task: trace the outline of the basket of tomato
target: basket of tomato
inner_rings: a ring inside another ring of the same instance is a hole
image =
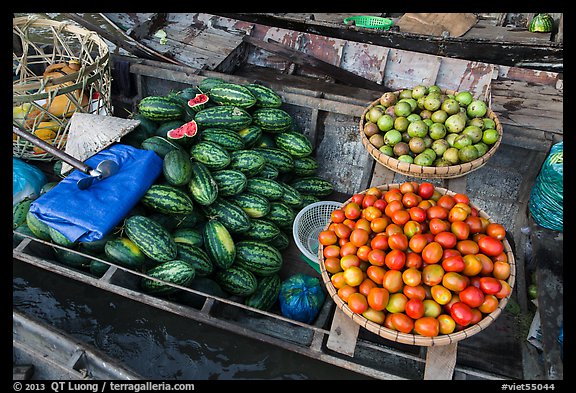
[[[488,214],[471,202],[466,194],[458,193],[424,182],[407,181],[403,183],[376,186],[351,196],[341,207],[333,210],[328,224],[318,235],[319,244],[318,257],[323,280],[329,294],[337,306],[354,321],[375,334],[394,341],[406,344],[426,346],[450,344],[471,336],[487,328],[500,314],[505,307],[512,292],[515,279],[515,262],[512,249],[506,237],[506,229],[502,224],[492,221]]]

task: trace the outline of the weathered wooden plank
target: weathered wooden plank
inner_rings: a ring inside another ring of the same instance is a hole
[[[271,41],[266,42],[249,36],[245,36],[244,41],[258,47],[285,57],[297,64],[304,67],[310,67],[322,72],[333,77],[341,82],[354,86],[375,89],[387,90],[385,86],[380,85],[341,68],[314,57],[293,49],[287,46]]]
[[[437,346],[432,346],[427,348],[426,357],[426,366],[424,376],[424,380],[451,380],[453,376],[457,357],[457,342],[452,344]]]
[[[326,344],[328,348],[345,355],[353,357],[356,345],[357,336],[360,326],[359,324],[355,322],[342,311],[337,308],[334,313],[334,315],[329,336]]]

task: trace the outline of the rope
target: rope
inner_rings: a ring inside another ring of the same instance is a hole
[[[553,145],[547,158],[544,163],[531,191],[529,206],[530,212],[538,225],[552,230],[563,231],[563,141]]]

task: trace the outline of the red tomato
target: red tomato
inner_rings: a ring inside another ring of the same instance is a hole
[[[414,327],[414,321],[410,317],[405,314],[401,313],[396,313],[391,316],[391,322],[395,329],[400,332],[410,334]]]
[[[373,206],[377,208],[383,212],[384,212],[387,205],[387,203],[383,198],[382,200],[381,198],[376,201],[375,202]]]
[[[374,219],[370,222],[370,227],[373,233],[380,233],[384,232],[386,228],[389,224],[391,221],[389,217],[385,216],[381,216]]]
[[[398,224],[396,225],[402,226],[407,223],[410,219],[410,215],[408,211],[403,209],[401,209],[395,211],[391,213],[390,217],[393,223]]]
[[[456,302],[451,306],[450,310],[450,314],[456,323],[460,325],[465,327],[465,326],[469,325],[473,317],[472,311],[469,306],[462,302]]]
[[[472,313],[472,318],[470,322],[471,325],[478,323],[482,320],[483,316],[481,312],[478,308],[473,308],[471,309]]]
[[[507,262],[500,261],[496,261],[494,262],[493,263],[493,269],[492,273],[493,277],[494,277],[501,280],[507,280],[509,277],[511,273],[511,265]]]
[[[447,220],[448,216],[449,210],[439,205],[434,205],[436,206],[432,206],[426,210],[427,216],[429,220],[436,218],[443,220]]]
[[[439,330],[440,334],[450,334],[454,332],[456,325],[455,321],[453,319],[450,315],[444,314],[442,314],[437,317],[437,319],[439,323]]]
[[[402,293],[409,299],[418,298],[416,299],[424,300],[426,297],[426,292],[425,288],[421,285],[413,286],[406,285],[403,287],[403,291]]]
[[[423,228],[422,224],[418,222],[413,220],[408,220],[404,225],[403,229],[404,233],[409,239],[413,237],[415,235],[423,232]]]
[[[346,217],[343,209],[336,209],[332,211],[331,216],[331,221],[337,223],[342,223]]]
[[[464,258],[460,255],[454,255],[447,258],[443,258],[441,265],[446,272],[455,272],[459,273],[464,271],[465,267]]]
[[[487,235],[501,241],[505,239],[506,235],[506,231],[503,225],[496,223],[491,223],[487,225],[485,232]]]
[[[455,292],[459,292],[463,290],[468,286],[469,282],[466,276],[460,274],[455,272],[447,272],[442,279],[442,285],[446,288]]]
[[[413,286],[417,286],[421,284],[421,272],[419,269],[415,268],[406,268],[402,273],[402,278],[405,285],[415,287]]]
[[[442,285],[435,285],[430,288],[432,299],[436,301],[438,304],[443,305],[447,304],[451,299],[452,298],[452,294],[449,289]]]
[[[361,208],[359,204],[355,202],[350,202],[344,207],[345,217],[349,219],[354,220],[358,219],[361,215]]]
[[[345,285],[338,289],[337,294],[344,302],[347,302],[349,297],[352,293],[354,293],[358,292],[358,288],[354,286],[352,286],[345,284]]]
[[[453,249],[444,249],[443,255],[443,259],[449,258],[449,257],[457,255],[462,255],[459,250]]]
[[[378,266],[377,266],[372,265],[367,268],[366,272],[367,276],[368,277],[373,280],[376,284],[381,285],[382,285],[382,281],[385,273],[386,272],[385,268]]]
[[[394,233],[388,236],[388,245],[390,249],[395,250],[399,250],[403,251],[407,250],[409,241],[407,236],[403,233]]]
[[[368,256],[371,250],[373,249],[368,245],[363,245],[359,247],[358,248],[356,254],[360,261],[364,261],[364,262],[368,261]]]
[[[447,212],[457,203],[454,198],[455,197],[445,194],[440,197],[437,201],[437,205],[443,207],[446,211]]]
[[[362,201],[361,207],[364,209],[369,206],[373,206],[376,200],[378,200],[378,196],[371,194],[366,193]]]
[[[356,255],[356,254],[358,247],[353,244],[353,243],[349,241],[340,246],[340,256],[342,257],[348,255]]]
[[[437,242],[434,241],[427,244],[422,251],[421,254],[423,261],[428,264],[434,264],[438,262],[442,259],[443,251],[442,246]]]
[[[364,272],[357,266],[351,266],[343,271],[344,279],[347,285],[349,285],[355,287],[359,286],[360,284],[364,279]]]
[[[345,270],[352,266],[360,267],[360,260],[356,254],[349,254],[344,256],[340,259],[340,264],[343,270]]]
[[[325,246],[329,245],[336,244],[338,240],[338,238],[335,232],[330,230],[321,230],[318,236],[319,243]]]
[[[483,292],[478,288],[474,286],[469,286],[459,292],[459,296],[460,300],[472,308],[476,308],[480,306],[484,301],[485,296]]]
[[[428,182],[421,182],[419,186],[417,191],[420,196],[424,199],[429,199],[433,196],[435,188],[434,185]]]
[[[393,249],[385,255],[384,262],[389,269],[396,270],[400,270],[404,267],[406,260],[406,254],[402,251],[397,249]]]
[[[476,255],[472,254],[468,254],[463,256],[465,267],[462,273],[465,275],[470,277],[478,275],[482,271],[483,265],[481,260]]]
[[[386,228],[385,234],[389,237],[390,236],[397,233],[402,234],[403,234],[403,228],[400,226],[394,223],[390,223]]]
[[[357,247],[359,247],[368,243],[369,239],[369,232],[364,229],[360,228],[355,228],[351,233],[349,239],[351,243]]]
[[[401,183],[399,187],[400,191],[404,194],[411,192],[414,193],[416,190],[415,184],[411,182],[406,181],[406,182]]]
[[[336,245],[330,245],[323,248],[323,255],[325,258],[336,257],[340,258],[340,246]]]
[[[480,250],[478,243],[474,241],[469,239],[464,239],[466,240],[459,240],[456,246],[456,249],[462,253],[462,255],[474,254],[478,254]]]
[[[401,201],[402,200],[393,200],[389,202],[388,203],[384,212],[388,217],[392,218],[392,214],[397,211],[400,210],[404,210],[404,207]]]
[[[499,280],[493,277],[481,277],[479,281],[481,291],[487,294],[493,295],[497,293],[502,289],[502,285]]]
[[[419,253],[415,252],[407,252],[406,257],[405,267],[408,268],[414,268],[419,269],[423,266],[423,261]]]
[[[470,234],[474,234],[481,233],[483,230],[481,218],[477,216],[469,215],[464,222],[468,225]]]
[[[478,310],[485,314],[489,314],[496,310],[498,307],[499,302],[497,297],[495,295],[489,294],[485,296],[485,299],[482,305],[478,307]]]
[[[418,299],[409,299],[406,303],[404,312],[411,318],[413,319],[417,319],[423,317],[424,313],[424,305],[422,300]]]
[[[431,264],[433,265],[428,265],[423,268],[422,273],[422,283],[431,286],[436,285],[442,282],[442,277],[444,276],[445,272],[441,265],[437,264]]]
[[[440,323],[437,318],[429,317],[421,317],[414,322],[414,331],[419,334],[423,336],[430,337],[434,337],[439,335],[440,331]]]
[[[451,230],[451,226],[449,222],[443,219],[437,218],[433,218],[429,220],[428,224],[428,228],[431,234],[435,235],[441,232],[449,231]]]
[[[338,272],[343,270],[341,267],[340,263],[340,259],[335,257],[330,257],[332,258],[326,258],[324,259],[324,263],[326,271],[332,274],[334,274]]]
[[[356,203],[358,206],[362,206],[362,204],[365,194],[359,193],[358,193],[351,196],[350,200],[352,203]]]
[[[383,250],[385,251],[389,249],[388,240],[388,236],[384,233],[378,233],[371,239],[370,244],[371,248],[374,249],[378,249]]]
[[[384,214],[381,210],[374,206],[368,206],[362,210],[361,217],[364,218],[370,222],[377,218],[381,217]]]
[[[451,209],[449,210],[448,217],[448,221],[453,222],[457,222],[459,221],[464,222],[466,218],[467,218],[469,213],[463,208],[456,205]]]
[[[368,254],[368,262],[372,265],[380,266],[384,266],[385,263],[386,253],[384,250],[378,249],[372,249]]]
[[[500,254],[504,251],[504,246],[502,242],[490,236],[485,236],[478,239],[478,245],[482,253],[492,257],[496,256]]]
[[[390,202],[396,200],[400,201],[402,198],[402,192],[397,188],[390,188],[390,189],[384,192],[383,196],[382,196],[387,203],[390,204]]]
[[[402,273],[398,270],[389,270],[385,272],[383,277],[382,286],[388,290],[392,294],[396,293],[401,291],[404,285],[402,277]]]
[[[456,193],[453,197],[456,203],[460,203],[469,204],[469,198],[466,194],[460,193]]]
[[[374,308],[369,307],[363,314],[362,312],[362,316],[371,321],[380,325],[383,325],[385,321],[385,313],[382,311],[372,309]]]
[[[428,243],[428,239],[425,235],[420,233],[421,234],[416,234],[410,238],[408,245],[411,250],[417,253],[420,253]]]
[[[408,299],[403,293],[399,292],[397,293],[391,293],[389,299],[388,306],[387,304],[386,310],[391,313],[403,313],[405,309],[405,304],[407,303]]]
[[[427,219],[427,215],[426,210],[421,207],[417,206],[413,206],[408,210],[411,218],[414,221],[419,222],[423,222]]]
[[[503,280],[499,280],[502,286],[502,288],[499,292],[494,295],[497,299],[502,299],[508,296],[509,296],[512,291],[512,289],[510,285],[507,282]]]
[[[402,202],[405,208],[408,209],[412,207],[416,206],[422,201],[422,197],[413,192],[408,192],[404,194],[402,198]]]
[[[450,231],[456,236],[458,240],[464,240],[468,239],[470,233],[470,229],[468,225],[463,221],[453,221],[450,225]]]
[[[483,276],[485,276],[489,275],[493,272],[494,264],[490,258],[484,254],[479,253],[474,255],[482,262],[482,268],[479,274]]]
[[[367,297],[367,301],[369,306],[375,310],[380,311],[384,310],[388,304],[389,298],[389,293],[387,289],[380,287],[374,287],[369,290]]]
[[[356,293],[352,293],[348,296],[347,303],[349,308],[354,312],[360,314],[364,313],[368,308],[368,303],[365,295],[359,292],[354,292]]]
[[[458,239],[454,233],[446,231],[435,234],[434,241],[440,244],[444,250],[453,248],[456,246]]]

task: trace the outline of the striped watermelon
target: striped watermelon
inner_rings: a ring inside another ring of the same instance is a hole
[[[194,209],[194,205],[192,199],[186,192],[181,189],[171,185],[161,184],[153,184],[146,192],[140,201],[145,206],[155,211],[165,214],[190,214]]]
[[[241,240],[236,243],[236,256],[234,264],[236,266],[242,267],[258,276],[268,276],[279,272],[283,263],[283,258],[281,253],[274,247],[264,242],[252,240]]]
[[[209,107],[202,110],[197,113],[194,119],[201,129],[212,128],[225,128],[237,131],[244,129],[252,123],[252,116],[244,109],[236,106],[228,105],[217,105],[219,106]]]
[[[124,224],[124,231],[127,237],[147,256],[157,262],[166,262],[175,259],[177,252],[176,244],[171,235],[162,225],[147,217],[138,215],[134,215],[125,219]]]
[[[167,97],[161,96],[149,96],[142,98],[138,105],[138,110],[141,115],[150,120],[157,121],[162,121],[182,119],[184,115],[184,109],[181,105]]]
[[[286,173],[292,171],[294,167],[294,158],[287,152],[279,148],[253,148],[253,150],[257,152],[263,156],[267,164],[274,166],[280,173]]]
[[[249,240],[253,240],[267,242],[271,241],[279,235],[280,231],[279,227],[271,221],[261,218],[251,218],[250,221],[251,224],[249,230],[241,234],[242,239]]]
[[[265,158],[257,151],[253,149],[242,149],[230,153],[231,160],[228,168],[240,171],[245,174],[248,178],[255,176],[261,171],[266,163]]]
[[[177,245],[180,243],[187,244],[198,247],[203,247],[203,242],[202,231],[198,228],[177,228],[172,232],[172,236]]]
[[[105,255],[107,256],[109,261],[128,268],[130,269],[139,271],[146,259],[145,254],[140,250],[136,244],[126,237],[121,236],[116,238],[113,238],[107,241],[104,248]]]
[[[181,150],[172,150],[165,155],[163,162],[163,175],[166,181],[171,185],[177,187],[187,185],[191,179],[192,173],[192,166],[189,154]]]
[[[244,191],[244,192],[228,197],[227,199],[238,206],[243,209],[250,218],[259,218],[267,215],[270,210],[270,202],[263,196],[250,192]]]
[[[248,126],[236,132],[243,138],[245,148],[251,148],[256,142],[260,137],[262,135],[262,131],[260,127],[251,124]]]
[[[218,188],[217,184],[213,178],[209,169],[203,164],[194,160],[191,164],[192,170],[192,174],[190,182],[188,184],[188,188],[193,200],[199,204],[205,206],[214,202],[218,195]]]
[[[210,219],[216,219],[224,225],[228,231],[234,234],[243,233],[250,229],[250,219],[247,213],[239,206],[223,197],[218,196],[212,204],[203,207],[204,214]]]
[[[255,110],[252,114],[253,122],[256,126],[260,127],[263,131],[273,133],[280,133],[289,129],[292,125],[293,121],[291,116],[285,111],[279,108],[261,108]]]
[[[213,219],[207,222],[203,230],[203,234],[204,246],[212,262],[220,269],[226,269],[230,268],[234,261],[236,254],[236,247],[233,239],[230,233],[222,223],[215,219]]]
[[[205,165],[210,170],[216,170],[223,169],[229,165],[231,160],[230,153],[222,146],[213,142],[205,141],[201,141],[191,147],[190,151],[190,155],[192,159]]]
[[[207,141],[215,143],[219,145],[225,149],[229,151],[244,149],[244,140],[238,132],[223,128],[210,128],[202,130],[199,136],[199,141]]]
[[[220,105],[230,105],[245,109],[252,107],[256,104],[256,99],[249,89],[239,84],[224,82],[213,87],[210,91],[209,95],[212,101]]]
[[[258,177],[253,177],[247,180],[246,191],[252,193],[260,195],[264,197],[269,200],[277,200],[283,197],[284,191],[280,183],[273,179],[269,179],[262,177],[256,176]]]
[[[194,267],[187,262],[175,259],[166,262],[154,267],[146,272],[147,275],[152,278],[142,277],[140,284],[145,293],[157,295],[166,295],[174,293],[181,289],[169,284],[175,284],[184,287],[188,286],[191,283],[195,276],[195,272]],[[164,281],[163,283],[152,279],[153,278]]]
[[[238,170],[230,169],[224,169],[212,172],[212,175],[218,186],[218,196],[228,196],[235,195],[245,190],[247,186],[248,179],[244,173]]]
[[[252,295],[256,291],[258,282],[256,276],[251,272],[239,266],[232,266],[230,267],[219,271],[215,273],[214,277],[216,281],[224,290],[232,295],[240,296],[243,297]]]
[[[253,95],[256,99],[256,106],[262,108],[278,108],[282,106],[282,99],[279,94],[272,89],[268,87],[254,83],[249,84],[244,85]]]
[[[277,147],[282,149],[288,152],[292,156],[296,158],[300,158],[308,156],[312,153],[313,149],[312,143],[309,140],[305,135],[299,132],[295,131],[286,131],[276,135],[275,140]]]
[[[177,259],[184,261],[194,267],[195,275],[199,277],[206,277],[213,273],[214,269],[214,264],[205,250],[197,246],[184,243],[177,243]]]
[[[278,274],[273,274],[271,275],[259,278],[256,290],[252,295],[246,297],[244,304],[251,307],[265,311],[269,311],[277,301],[280,292],[282,280]]]
[[[302,194],[308,194],[313,195],[319,197],[324,197],[330,195],[334,189],[333,184],[329,181],[320,177],[316,176],[310,176],[298,178],[289,183],[290,185],[297,190]]]

